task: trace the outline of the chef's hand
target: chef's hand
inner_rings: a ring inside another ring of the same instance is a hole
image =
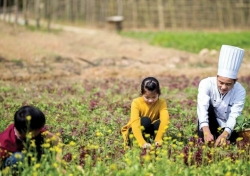
[[[215,146],[219,146],[224,145],[226,144],[226,140],[229,134],[227,134],[229,133],[225,131],[216,139]]]
[[[214,136],[212,135],[208,126],[204,126],[202,129],[203,130],[204,138],[205,143],[208,143],[214,141]]]

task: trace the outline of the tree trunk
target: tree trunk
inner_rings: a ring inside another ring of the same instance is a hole
[[[4,0],[3,3],[3,20],[6,21],[7,5],[7,0]]]
[[[50,31],[51,21],[51,11],[52,7],[51,7],[53,3],[53,1],[49,0],[47,0],[46,5],[47,3],[46,7],[47,5],[47,21],[48,19],[47,24],[47,31]]]
[[[40,0],[36,0],[35,2],[36,16],[36,28],[39,29],[40,29]]]
[[[19,0],[15,0],[15,19],[14,26],[17,27],[18,23],[18,8]]]
[[[22,4],[23,2],[23,8],[24,20],[25,26],[28,26],[28,13],[27,9],[28,1],[30,0],[23,0]]]

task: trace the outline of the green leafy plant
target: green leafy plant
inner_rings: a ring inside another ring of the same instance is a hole
[[[248,128],[250,128],[250,119],[245,117],[246,116],[240,115],[238,118],[237,116],[235,129],[237,132],[244,131]]]

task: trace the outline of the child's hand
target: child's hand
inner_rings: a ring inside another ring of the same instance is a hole
[[[151,144],[147,143],[146,143],[141,147],[144,148],[150,148],[151,146]]]

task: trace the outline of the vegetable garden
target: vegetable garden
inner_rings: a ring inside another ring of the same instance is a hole
[[[150,149],[141,149],[135,145],[131,148],[124,148],[122,136],[120,132],[121,127],[129,121],[130,107],[131,100],[139,95],[140,85],[141,79],[114,79],[116,78],[97,80],[59,80],[52,82],[48,81],[36,82],[27,82],[13,85],[12,83],[0,82],[0,104],[1,108],[0,115],[1,120],[0,127],[0,131],[3,131],[9,124],[13,122],[13,114],[21,105],[34,105],[40,108],[45,114],[47,119],[46,128],[60,136],[63,142],[58,146],[53,147],[48,144],[44,144],[45,153],[42,157],[41,162],[37,162],[34,156],[30,151],[33,147],[28,145],[26,153],[31,159],[31,161],[24,161],[19,167],[23,169],[20,175],[117,175],[228,175],[248,175],[250,166],[250,148],[249,143],[242,138],[238,138],[236,145],[227,144],[220,147],[214,147],[213,144],[204,144],[197,136],[197,122],[196,105],[197,87],[201,77],[189,78],[185,76],[171,76],[167,75],[157,77],[160,82],[162,93],[161,97],[166,99],[170,116],[170,124],[164,137],[163,147],[152,146]],[[247,93],[247,97],[243,114],[244,118],[250,118],[249,114],[250,110],[250,76],[239,77],[239,82],[241,82],[246,89]],[[58,162],[55,158],[55,154],[62,151],[62,160]],[[5,168],[0,175],[10,175],[10,168]],[[133,140],[133,135],[129,137]]]

